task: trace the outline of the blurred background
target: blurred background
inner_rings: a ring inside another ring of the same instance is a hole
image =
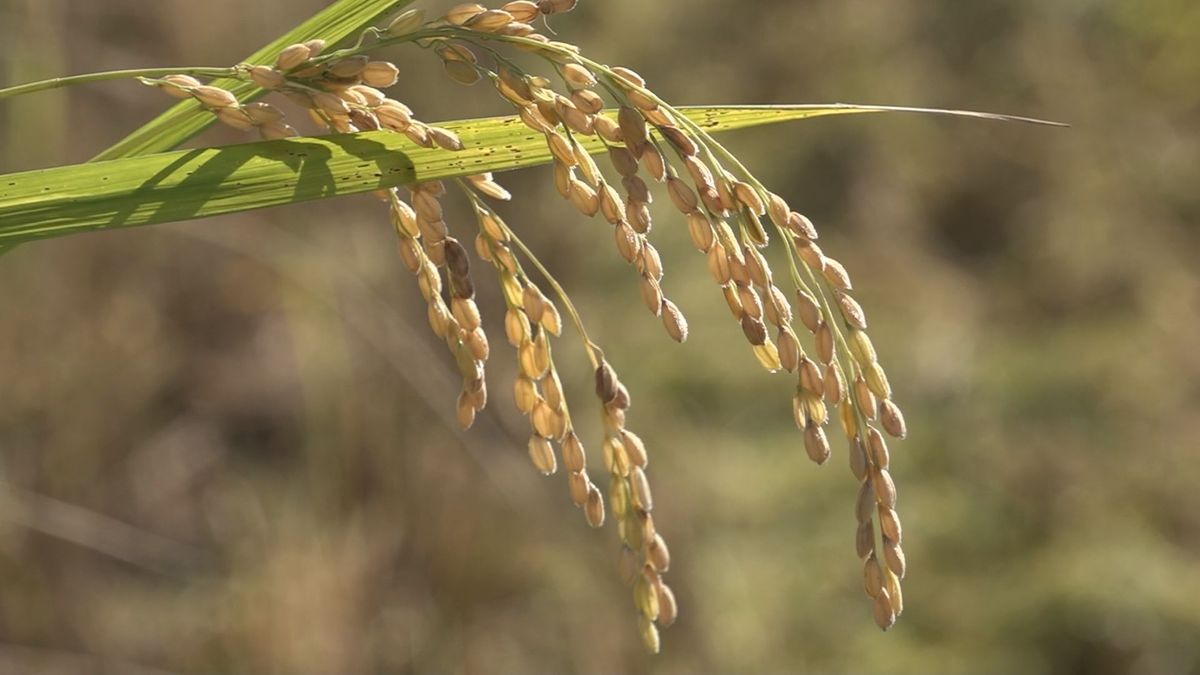
[[[887,635],[875,629],[853,548],[855,486],[840,438],[826,467],[809,463],[790,415],[791,380],[759,369],[679,220],[660,207],[655,239],[667,263],[666,289],[688,315],[693,336],[679,347],[642,308],[635,277],[616,255],[607,226],[580,218],[556,195],[546,168],[501,176],[518,198],[500,210],[558,274],[633,395],[629,424],[649,445],[659,527],[673,547],[671,575],[682,612],[657,658],[642,653],[629,594],[617,577],[615,530],[591,531],[568,499],[565,476],[540,477],[526,460],[527,424],[510,403],[515,358],[503,340],[501,298],[481,264],[475,272],[492,345],[490,406],[468,433],[452,420],[458,381],[452,362],[428,328],[417,286],[398,260],[384,209],[368,195],[201,221],[30,243],[0,261],[0,672],[243,673],[462,672],[1200,672],[1200,414],[1200,228],[1200,5],[1189,0],[776,0],[763,2],[587,0],[553,27],[597,60],[634,67],[669,101],[691,104],[849,102],[961,107],[1069,121],[1071,130],[910,116],[828,118],[728,134],[722,140],[822,230],[822,246],[849,268],[911,431],[892,451],[909,565],[904,616]],[[127,66],[229,65],[320,9],[321,0],[0,0],[0,84]],[[28,96],[0,104],[0,172],[82,162],[166,108],[163,95],[124,81]],[[402,48],[389,55],[405,69],[395,93],[429,121],[507,112],[490,90],[450,84],[430,53]],[[556,353],[594,462],[600,455],[585,357],[572,337]],[[243,135],[212,128],[196,144],[238,143]],[[463,237],[471,226],[460,204],[448,219]],[[433,15],[453,3],[422,2]]]

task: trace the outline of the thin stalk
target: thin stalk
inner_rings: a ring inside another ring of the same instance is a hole
[[[599,363],[595,353],[595,345],[588,336],[579,313],[563,288],[548,270],[525,244],[520,239],[507,223],[500,221],[507,232],[512,242],[518,249],[548,282],[555,293],[561,300],[567,313],[580,335],[593,367],[597,367]],[[487,213],[492,213],[492,209],[478,197],[468,183],[461,179],[456,179],[461,189],[467,196],[476,210]]]
[[[596,347],[587,334],[580,316],[578,312],[563,288],[549,271],[533,253],[506,224],[513,243],[546,280],[564,304],[565,309],[575,325],[581,337],[593,368],[598,367],[600,363],[596,353]]]
[[[182,74],[200,77],[237,77],[239,70],[235,67],[186,67],[182,68],[155,68],[116,70],[61,77],[37,81],[0,89],[0,99],[47,90],[94,82],[144,77],[151,78],[163,77],[174,74]]]

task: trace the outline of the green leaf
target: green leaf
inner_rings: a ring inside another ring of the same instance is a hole
[[[280,51],[286,46],[319,38],[327,41],[330,47],[360,33],[386,15],[414,1],[412,0],[339,0],[242,61],[249,64],[272,64]],[[184,101],[169,109],[93,159],[99,161],[142,155],[169,150],[202,131],[214,122],[215,117],[193,101]],[[216,79],[211,84],[231,91],[242,101],[248,101],[265,94],[264,90],[248,82],[235,79]]]
[[[542,135],[530,131],[514,116],[448,122],[441,125],[458,133],[466,148],[458,152],[417,147],[401,134],[378,132],[257,142],[224,147],[181,151],[62,167],[0,176],[0,245],[96,230],[185,220],[364,192],[405,184],[545,164],[552,159]],[[689,107],[681,112],[711,133],[820,116],[880,112],[918,112],[1044,123],[1040,121],[981,113],[835,104],[818,106]],[[586,148],[595,154],[604,148],[596,137],[579,137]]]

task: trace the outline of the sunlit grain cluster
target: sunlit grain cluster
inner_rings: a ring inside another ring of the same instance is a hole
[[[867,330],[867,320],[843,265],[820,250],[814,225],[761,183],[705,130],[658,97],[632,69],[602,65],[583,56],[580,49],[539,32],[547,17],[574,9],[575,0],[516,0],[493,10],[474,3],[459,5],[430,22],[420,10],[405,11],[384,29],[371,29],[352,47],[329,52],[320,40],[284,48],[273,66],[239,66],[242,77],[288,97],[324,130],[340,133],[380,129],[402,134],[417,145],[455,151],[464,146],[452,132],[415,120],[411,108],[381,91],[396,83],[398,67],[372,54],[391,45],[410,42],[436,55],[451,80],[466,85],[486,82],[513,107],[522,124],[546,139],[556,191],[584,216],[599,218],[611,228],[615,252],[637,275],[642,305],[660,319],[671,340],[685,342],[690,326],[669,296],[662,259],[654,244],[654,192],[666,193],[671,219],[683,224],[753,355],[766,371],[794,377],[793,410],[807,456],[820,465],[832,455],[825,429],[833,416],[849,441],[849,465],[859,485],[855,547],[864,564],[864,586],[879,626],[887,630],[904,608],[900,584],[906,567],[885,435],[904,437],[905,423]],[[592,527],[601,527],[609,513],[620,537],[619,573],[632,590],[642,638],[651,651],[659,650],[659,631],[677,618],[675,595],[663,580],[671,558],[655,520],[646,445],[629,427],[630,393],[590,337],[566,292],[487,202],[511,197],[488,173],[454,183],[471,203],[476,223],[447,225],[441,203],[449,191],[440,181],[382,191],[399,239],[401,260],[416,279],[433,332],[445,342],[463,377],[456,416],[468,428],[489,400],[485,364],[491,354],[476,302],[470,252],[493,268],[505,301],[505,336],[518,366],[512,398],[529,423],[528,455],[536,470],[549,476],[564,466],[570,498]],[[590,358],[604,434],[597,442],[607,485],[602,489],[590,474],[583,440],[577,433],[552,351],[567,321],[574,324]],[[278,108],[266,103],[240,104],[233,95],[183,74],[146,81],[177,97],[195,99],[224,123],[274,140],[298,134]],[[542,57],[543,73],[529,72],[505,55],[511,48]],[[785,265],[778,276],[766,258],[773,243]],[[599,139],[600,164],[580,140]]]

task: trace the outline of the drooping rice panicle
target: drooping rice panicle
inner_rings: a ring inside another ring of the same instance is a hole
[[[732,153],[647,87],[645,80],[629,67],[611,67],[584,57],[577,46],[549,38],[534,25],[575,8],[576,0],[516,0],[493,9],[477,3],[461,3],[430,22],[420,9],[403,12],[384,29],[370,29],[351,47],[329,51],[320,39],[286,47],[272,66],[237,66],[238,75],[295,102],[323,129],[340,133],[382,129],[403,134],[416,145],[456,150],[464,146],[453,133],[415,119],[411,108],[383,92],[396,83],[400,68],[371,54],[387,46],[412,42],[438,56],[449,79],[465,85],[488,81],[528,128],[546,138],[555,189],[584,217],[602,216],[612,227],[617,253],[637,271],[642,302],[676,342],[687,339],[688,325],[677,305],[664,294],[662,259],[650,238],[654,225],[652,184],[661,184],[759,363],[770,372],[785,371],[795,378],[791,404],[808,458],[821,465],[832,455],[825,429],[834,408],[849,445],[849,464],[858,484],[856,546],[877,625],[886,630],[903,610],[900,582],[906,571],[889,451],[882,432],[903,439],[907,427],[867,331],[867,320],[843,265],[820,250],[813,223],[764,186]],[[515,405],[530,421],[529,459],[541,473],[555,474],[560,458],[567,471],[570,498],[593,527],[600,527],[611,512],[621,541],[620,576],[632,587],[641,637],[651,652],[660,649],[659,627],[670,626],[678,613],[674,594],[662,579],[671,564],[667,546],[655,523],[644,442],[625,426],[631,396],[602,352],[589,338],[565,290],[482,197],[505,200],[512,196],[487,173],[461,180],[478,222],[474,253],[494,266],[505,301],[505,336],[517,352],[518,374],[513,384]],[[457,418],[467,428],[488,401],[484,367],[491,350],[475,303],[468,249],[449,233],[440,203],[446,191],[439,181],[410,185],[406,200],[398,189],[383,190],[406,267],[416,276],[433,330],[446,343],[463,375]],[[563,318],[554,296],[578,330],[593,370],[604,430],[601,453],[609,480],[605,493],[590,478],[583,443],[575,431],[552,350],[552,339],[561,335]],[[183,73],[142,80],[177,98],[193,98],[228,126],[276,139],[298,135],[278,108],[268,103],[240,103],[232,94]],[[507,47],[539,55],[560,83],[521,68],[500,50]],[[578,139],[599,138],[610,168],[609,177]],[[773,240],[786,258],[786,274],[777,278],[767,258]],[[552,292],[548,294],[525,272],[520,259],[535,268]]]

